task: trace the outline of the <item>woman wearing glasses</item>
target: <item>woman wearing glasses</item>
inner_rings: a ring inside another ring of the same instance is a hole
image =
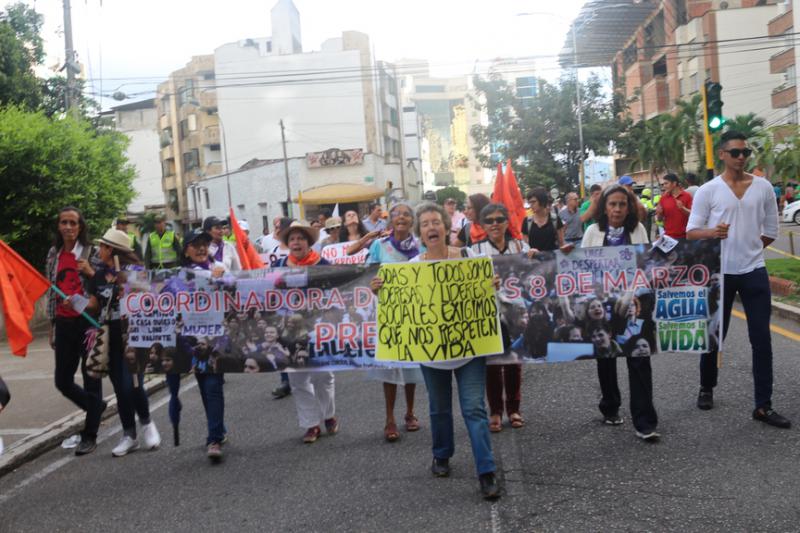
[[[504,408],[512,428],[522,428],[525,422],[520,412],[522,367],[514,353],[510,351],[510,347],[506,342],[506,353],[487,359],[486,381],[486,390],[490,411],[489,431],[496,433],[502,431],[502,417]],[[485,206],[480,213],[480,222],[487,234],[487,238],[471,246],[472,252],[476,255],[488,256],[527,253],[529,249],[528,243],[512,238],[509,232],[509,212],[503,204],[492,203]],[[502,399],[505,390],[505,403]]]

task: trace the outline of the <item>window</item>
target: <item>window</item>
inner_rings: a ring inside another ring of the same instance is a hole
[[[195,168],[199,166],[199,150],[196,148],[182,154],[183,158],[184,170],[189,170]]]
[[[214,80],[215,78],[215,73],[213,72],[208,72],[203,74],[203,80]]]
[[[393,126],[397,127],[398,125],[398,114],[396,109],[394,108],[390,108],[390,121],[392,125]]]
[[[623,65],[626,70],[637,61],[638,57],[638,50],[635,43],[634,42],[623,51]]]
[[[184,140],[189,134],[189,126],[188,119],[185,119],[179,122],[179,136],[180,140]]]
[[[416,92],[421,93],[445,92],[445,85],[418,85],[416,88]]]
[[[531,98],[536,97],[537,87],[536,79],[533,77],[521,77],[515,79],[516,93],[516,97],[520,99]]]
[[[663,77],[667,75],[667,65],[665,56],[661,56],[660,58],[656,60],[653,64],[653,77]]]

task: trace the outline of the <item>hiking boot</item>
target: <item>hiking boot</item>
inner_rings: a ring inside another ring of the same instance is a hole
[[[711,389],[701,388],[697,400],[697,407],[702,410],[711,410],[713,407],[713,390]]]
[[[434,458],[432,463],[431,470],[432,474],[436,477],[448,477],[450,473],[449,461],[450,460],[446,458],[442,459],[438,458]]]
[[[487,500],[494,500],[500,497],[500,490],[494,471],[489,473],[481,474],[479,477],[480,487],[483,498]]]
[[[752,415],[754,419],[775,427],[787,429],[791,427],[791,422],[770,408],[759,408],[754,410]]]

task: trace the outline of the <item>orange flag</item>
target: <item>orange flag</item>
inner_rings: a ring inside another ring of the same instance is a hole
[[[506,169],[506,174],[504,180],[504,185],[507,191],[507,197],[510,197],[510,203],[507,205],[512,216],[512,225],[522,238],[521,229],[525,218],[527,214],[524,205],[523,198],[511,165],[511,160],[509,160]]]
[[[232,206],[230,209],[230,226],[235,235],[237,250],[243,270],[248,270],[265,268],[265,264],[261,259],[248,237],[241,228],[235,216]]]
[[[0,239],[0,297],[2,301],[6,332],[13,355],[25,356],[27,352],[27,347],[33,339],[29,326],[29,322],[33,316],[35,303],[50,287],[49,281],[4,242]]]

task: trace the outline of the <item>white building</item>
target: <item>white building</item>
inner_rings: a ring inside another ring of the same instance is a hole
[[[160,150],[158,127],[158,118],[155,99],[151,99],[118,106],[112,108],[116,130],[123,133],[131,140],[125,155],[136,170],[136,176],[132,185],[137,194],[127,208],[128,213],[142,213],[149,207],[162,208],[165,202],[162,187],[162,172],[159,154]]]
[[[277,160],[285,157],[306,160],[306,168],[290,186],[293,199],[301,192],[311,194],[311,190],[322,185],[330,186],[330,202],[351,200],[337,197],[337,184],[359,185],[364,193],[370,192],[374,198],[384,197],[387,189],[411,198],[419,197],[416,174],[406,179],[402,141],[402,127],[394,66],[373,60],[368,35],[353,31],[343,32],[341,37],[325,41],[319,51],[303,53],[299,48],[300,37],[299,18],[290,0],[281,0],[272,11],[273,36],[226,44],[215,50],[216,93],[228,168],[232,170],[255,158],[262,160]],[[287,47],[291,41],[299,45]],[[312,157],[308,154],[328,154]]]

